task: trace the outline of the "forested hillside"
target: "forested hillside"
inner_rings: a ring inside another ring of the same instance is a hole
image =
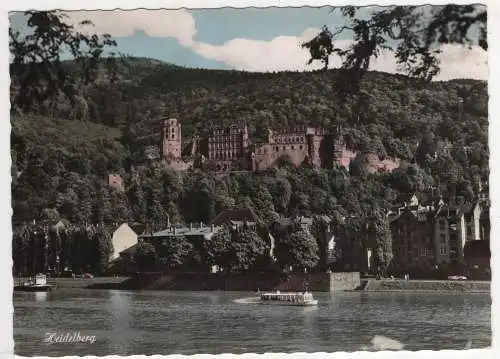
[[[13,209],[15,222],[46,218],[63,218],[74,223],[90,223],[128,221],[153,222],[157,228],[165,225],[167,212],[172,220],[186,222],[207,222],[222,208],[244,204],[252,206],[267,220],[299,211],[307,213],[330,213],[334,211],[365,214],[378,207],[388,207],[402,194],[432,186],[439,188],[444,197],[465,196],[470,199],[477,195],[479,180],[488,178],[488,154],[487,83],[469,80],[425,83],[402,76],[370,72],[363,78],[361,95],[346,101],[339,100],[334,85],[338,71],[263,73],[185,69],[151,60],[123,59],[110,71],[104,64],[99,81],[78,88],[72,102],[61,97],[48,100],[27,114],[16,108],[12,110]],[[285,167],[263,173],[218,175],[197,173],[175,173],[144,164],[142,153],[143,145],[159,141],[158,124],[162,116],[178,118],[182,122],[183,140],[208,126],[226,125],[238,121],[247,122],[253,140],[263,138],[267,128],[282,128],[305,124],[333,130],[341,123],[349,147],[364,153],[372,152],[403,159],[405,165],[391,174],[368,175],[361,159],[352,163],[350,174],[342,169],[324,170]],[[107,187],[108,173],[120,173],[126,180],[126,190],[123,194]]]

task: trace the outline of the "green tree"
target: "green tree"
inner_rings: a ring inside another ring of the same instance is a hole
[[[308,231],[300,229],[294,229],[294,230],[285,232],[285,234],[275,239],[277,240],[275,251],[278,262],[282,267],[287,267],[292,266],[293,270],[309,269],[314,267],[318,264],[319,258],[319,250],[317,242],[313,235]]]
[[[165,239],[159,243],[157,251],[159,258],[162,262],[172,268],[177,267],[185,263],[186,259],[192,254],[193,246],[191,242],[184,236],[177,236]]]
[[[374,264],[375,268],[380,275],[385,275],[393,257],[391,232],[388,219],[383,214],[379,214],[372,220],[368,222],[367,230],[368,234],[375,243]]]
[[[103,272],[106,268],[109,262],[114,249],[112,242],[112,233],[111,229],[107,226],[103,226],[101,225],[94,229],[95,233],[94,237],[97,243],[98,255],[99,261],[98,259],[96,271],[94,272],[99,274]]]
[[[30,29],[27,35],[22,36],[19,32],[9,28],[9,47],[12,58],[10,65],[10,72],[12,81],[11,90],[11,98],[14,106],[26,111],[33,109],[34,105],[41,104],[48,99],[57,100],[59,94],[63,94],[72,100],[76,100],[78,85],[87,84],[96,78],[99,59],[107,47],[117,45],[108,35],[99,36],[95,35],[87,35],[65,21],[66,15],[58,11],[28,11],[24,14],[27,18],[27,24]],[[69,71],[62,63],[61,59],[64,53],[69,54],[79,66],[82,76],[77,75],[76,71]],[[83,21],[79,26],[91,25],[91,21]]]
[[[214,234],[211,238],[203,243],[205,248],[206,258],[207,264],[212,265],[217,265],[221,267],[225,266],[230,260],[230,249],[232,237],[231,228],[228,226],[226,226]]]
[[[359,8],[352,6],[336,8],[346,20],[346,24],[333,33],[325,26],[317,36],[301,45],[309,50],[311,57],[309,63],[319,59],[327,69],[330,55],[336,54],[341,57],[344,71],[340,72],[336,80],[339,94],[343,97],[359,93],[360,80],[370,68],[370,62],[384,51],[390,51],[394,52],[398,65],[402,66],[409,76],[423,79],[429,81],[440,72],[437,44],[457,43],[470,45],[475,44],[479,45],[482,49],[487,50],[487,12],[485,6],[463,5],[434,6],[429,14],[417,6],[395,6],[373,11],[368,18],[358,16]],[[349,31],[354,33],[354,43],[346,49],[336,47],[335,43],[341,34]],[[479,35],[476,41],[470,37],[470,29],[478,30]]]
[[[232,234],[232,240],[230,244],[230,261],[229,263],[231,272],[244,272],[255,268],[256,263],[261,262],[263,257],[268,253],[269,245],[256,231],[247,228],[235,231]]]
[[[144,271],[151,268],[155,265],[157,254],[154,246],[147,242],[140,242],[137,246],[137,248],[134,254],[134,259],[136,264],[139,271]]]

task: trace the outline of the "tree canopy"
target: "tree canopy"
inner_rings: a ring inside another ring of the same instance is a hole
[[[301,45],[309,50],[311,56],[309,63],[319,59],[328,69],[330,55],[335,54],[341,56],[343,72],[339,77],[337,85],[341,96],[352,95],[360,92],[360,79],[370,68],[371,61],[380,55],[382,51],[393,51],[399,66],[411,77],[430,81],[440,72],[440,64],[437,56],[440,52],[439,45],[452,43],[466,45],[476,45],[485,50],[488,50],[487,33],[487,13],[486,6],[476,5],[458,5],[450,4],[442,6],[394,6],[373,10],[368,17],[360,16],[359,7],[347,6],[333,9],[342,14],[346,20],[345,24],[334,31],[325,26],[317,36]],[[338,36],[346,32],[353,33],[353,44],[345,48],[335,47]]]

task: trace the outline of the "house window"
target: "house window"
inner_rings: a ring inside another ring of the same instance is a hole
[[[283,146],[283,151],[287,150],[286,149],[286,146]]]

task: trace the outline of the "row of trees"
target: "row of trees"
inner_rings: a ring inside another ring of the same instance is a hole
[[[349,265],[352,269],[367,270],[368,266],[366,253],[369,248],[373,253],[373,269],[380,274],[386,274],[392,259],[392,241],[387,220],[384,216],[367,218],[350,218],[346,220],[328,222],[319,217],[315,218],[311,229],[304,229],[298,222],[284,227],[276,223],[269,228],[261,227],[260,230],[248,227],[236,229],[226,226],[214,234],[211,239],[196,243],[183,236],[151,242],[147,241],[139,244],[134,256],[138,269],[145,270],[151,269],[160,264],[169,268],[197,267],[205,270],[209,267],[216,266],[222,271],[231,272],[243,272],[257,270],[289,270],[298,271],[311,270],[342,269]],[[335,233],[334,252],[328,251],[329,243]],[[333,268],[324,256],[333,256]]]
[[[55,275],[60,275],[67,271],[78,273],[88,272],[98,274],[103,272],[109,262],[113,248],[111,239],[113,229],[107,226],[100,225],[96,226],[91,225],[79,226],[61,224],[31,223],[14,227],[13,234],[13,267],[15,275],[23,276],[49,272]]]

